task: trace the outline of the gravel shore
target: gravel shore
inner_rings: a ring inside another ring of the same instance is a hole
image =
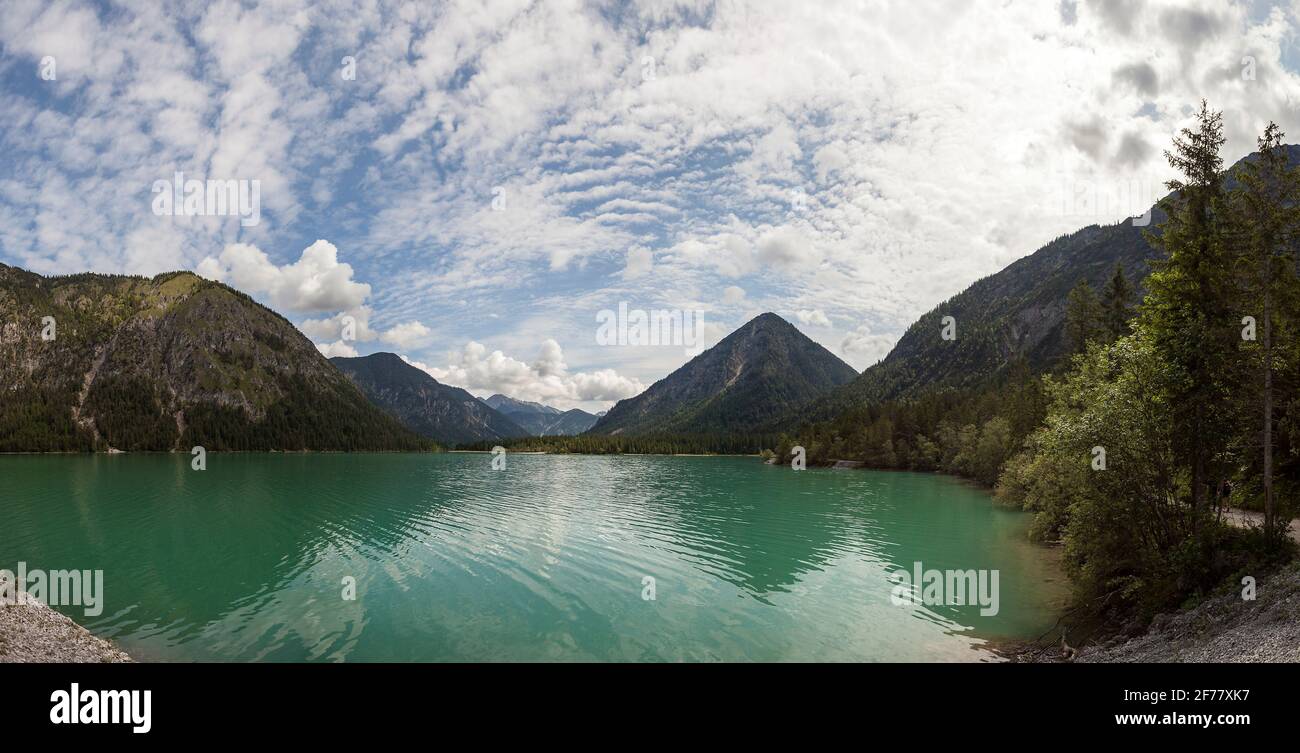
[[[67,617],[40,603],[28,605],[0,604],[0,663],[120,663],[133,661],[130,657],[107,641],[95,636]]]
[[[1158,616],[1145,633],[1134,637],[1118,637],[1099,645],[1080,647],[1075,662],[1091,663],[1162,662],[1281,663],[1300,662],[1300,565],[1293,564],[1257,582],[1255,600],[1244,600],[1240,589],[1212,597],[1190,609]],[[1009,652],[1017,662],[1049,662],[1062,661],[1058,634],[1053,637],[1056,642],[1045,649],[1021,646]]]

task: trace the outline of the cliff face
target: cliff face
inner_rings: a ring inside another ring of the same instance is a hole
[[[170,273],[150,278],[88,274],[49,278],[0,264],[0,451],[169,450],[201,446],[211,450],[389,450],[431,447],[374,406],[288,321],[234,289],[187,273]]]

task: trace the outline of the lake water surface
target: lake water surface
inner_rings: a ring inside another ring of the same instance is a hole
[[[103,569],[104,614],[86,618],[77,606],[59,610],[143,660],[267,661],[692,660],[968,661],[992,659],[985,638],[1036,636],[1052,627],[1062,588],[1049,554],[1025,541],[1025,515],[997,507],[986,493],[950,478],[926,474],[812,469],[800,472],[747,458],[713,457],[508,455],[505,470],[492,471],[490,454],[209,454],[206,471],[192,471],[188,455],[0,456],[0,568]],[[981,617],[978,606],[893,604],[889,574],[917,562],[928,568],[998,570],[999,613]],[[344,599],[344,578],[355,578],[355,599]]]

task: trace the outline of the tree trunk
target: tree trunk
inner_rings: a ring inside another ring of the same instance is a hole
[[[1271,297],[1267,279],[1264,294],[1264,393],[1263,462],[1263,482],[1265,498],[1265,528],[1266,536],[1271,545],[1275,535],[1275,502],[1273,492],[1272,405],[1272,397],[1273,366],[1271,352]]]
[[[1203,411],[1198,399],[1198,403],[1194,411],[1193,426],[1194,435],[1193,439],[1191,479],[1193,502],[1193,530],[1199,530],[1201,518],[1206,512],[1207,504],[1207,490],[1206,471],[1204,459],[1203,424]]]

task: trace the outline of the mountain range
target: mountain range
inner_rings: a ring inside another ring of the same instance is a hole
[[[850,407],[918,395],[929,390],[974,388],[998,379],[1016,364],[1038,374],[1060,362],[1066,347],[1063,333],[1068,292],[1082,279],[1099,290],[1118,264],[1140,293],[1156,253],[1132,218],[1111,226],[1093,225],[1060,237],[921,315],[885,358],[861,374],[774,313],[762,313],[637,396],[620,401],[603,416],[517,400],[498,394],[483,400],[440,382],[391,353],[329,361],[287,320],[239,291],[183,271],[151,277],[87,274],[49,278],[0,263],[0,451],[185,450],[194,445],[227,450],[408,450],[433,448],[430,438],[446,444],[504,440],[531,435],[713,435],[771,431],[844,414]],[[955,339],[940,337],[946,316],[954,318]],[[1154,209],[1148,227],[1154,229],[1164,217]],[[1290,146],[1291,161],[1300,161],[1300,147]]]
[[[483,403],[503,414],[524,428],[530,436],[576,435],[585,432],[595,424],[598,416],[579,409],[564,411],[540,403],[517,400],[498,393],[482,400]]]
[[[441,384],[426,372],[407,363],[397,355],[390,353],[378,353],[363,357],[336,357],[329,360],[357,385],[370,401],[396,418],[407,428],[421,435],[449,445],[488,440],[499,440],[528,436],[530,431],[461,388]]]
[[[187,450],[196,445],[212,450],[414,450],[434,447],[371,404],[289,321],[238,291],[187,272],[145,277],[86,274],[49,278],[0,263],[0,451]]]

